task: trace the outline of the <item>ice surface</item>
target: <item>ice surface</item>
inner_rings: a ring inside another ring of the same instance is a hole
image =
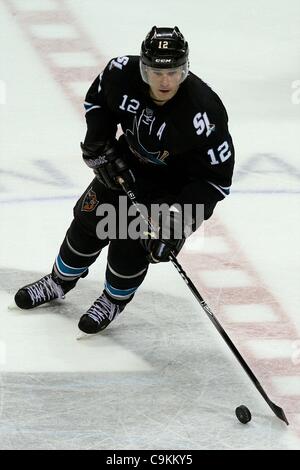
[[[207,2],[183,2],[179,0],[139,2],[83,0],[64,1],[48,0],[15,1],[1,0],[0,5],[0,39],[2,45],[0,60],[0,200],[1,204],[0,289],[0,449],[300,449],[299,250],[299,214],[300,174],[298,153],[300,98],[297,88],[299,82],[300,6],[298,0],[289,0],[289,7],[277,1],[244,1],[242,9],[239,0]],[[72,207],[91,179],[90,171],[81,163],[79,144],[85,133],[84,113],[78,114],[87,87],[110,57],[138,53],[142,39],[153,24],[164,26],[178,24],[189,40],[191,52],[191,69],[211,85],[221,96],[229,112],[230,126],[236,147],[237,162],[232,195],[217,207],[213,220],[199,237],[192,236],[180,260],[200,291],[255,372],[273,401],[284,408],[290,422],[289,428],[277,419],[253,386],[171,264],[153,266],[134,300],[117,321],[101,334],[76,342],[78,320],[102,290],[105,268],[105,251],[90,273],[65,300],[29,312],[8,308],[17,289],[49,272],[72,216]],[[252,420],[246,427],[236,420],[234,409],[242,403],[252,411]]]

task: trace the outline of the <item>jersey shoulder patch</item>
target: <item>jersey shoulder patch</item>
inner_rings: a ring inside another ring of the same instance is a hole
[[[192,73],[190,79],[187,85],[188,102],[190,103],[188,119],[191,125],[192,133],[197,141],[200,136],[202,141],[210,138],[219,133],[223,133],[227,128],[228,116],[225,108],[219,96],[204,82]]]
[[[132,56],[128,55],[112,58],[107,64],[101,77],[106,88],[110,89],[111,87],[117,86],[121,83],[129,83],[132,81],[132,77],[138,72],[139,74],[139,56]]]
[[[107,65],[106,69],[109,71],[120,71],[124,72],[129,71],[131,72],[137,66],[139,62],[139,56],[125,55],[123,56],[115,57],[110,60]]]

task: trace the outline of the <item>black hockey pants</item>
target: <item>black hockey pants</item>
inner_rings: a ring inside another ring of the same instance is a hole
[[[84,277],[90,265],[95,262],[101,251],[105,246],[109,245],[108,250],[106,272],[105,291],[114,302],[119,303],[127,302],[131,300],[135,292],[145,278],[149,264],[146,252],[138,239],[109,239],[100,239],[97,234],[97,227],[103,216],[97,215],[97,208],[102,208],[104,204],[109,204],[116,208],[116,213],[118,217],[119,197],[121,193],[107,189],[95,178],[77,202],[74,208],[74,218],[67,232],[54,265],[54,271],[61,279],[72,280]],[[214,208],[218,201],[205,202],[205,220],[212,215]],[[208,194],[204,192],[203,199]],[[117,224],[117,234],[119,228]]]

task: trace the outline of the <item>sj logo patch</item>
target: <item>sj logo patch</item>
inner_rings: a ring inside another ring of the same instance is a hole
[[[97,199],[96,194],[91,188],[86,195],[83,201],[81,210],[83,211],[90,212],[94,210],[98,204],[99,202]]]

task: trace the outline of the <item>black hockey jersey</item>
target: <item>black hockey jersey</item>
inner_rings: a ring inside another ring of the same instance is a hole
[[[94,142],[115,138],[117,131],[117,125],[121,126],[122,134],[119,140],[123,145],[123,150],[127,154],[129,165],[135,176],[141,192],[150,192],[155,196],[172,195],[168,202],[191,203],[202,203],[199,189],[205,180],[214,190],[215,200],[221,200],[229,193],[234,165],[234,147],[228,129],[228,117],[223,103],[214,91],[198,77],[190,72],[174,97],[161,106],[156,105],[149,95],[149,86],[142,80],[139,69],[139,56],[123,56],[111,60],[101,74],[95,79],[87,93],[85,103],[87,127],[86,142]]]

